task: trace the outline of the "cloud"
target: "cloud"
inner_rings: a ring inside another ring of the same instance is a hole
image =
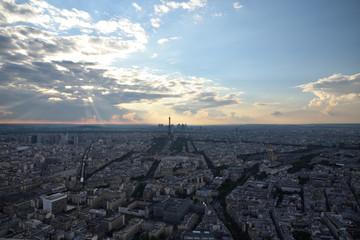
[[[166,14],[172,9],[176,9],[181,8],[185,10],[192,11],[193,11],[198,8],[204,7],[207,3],[207,0],[190,0],[186,2],[178,2],[172,1],[168,2],[164,2],[161,5],[157,4],[154,5],[154,14],[160,16]]]
[[[151,25],[156,28],[159,28],[160,27],[161,19],[159,18],[153,18],[149,21],[151,21]]]
[[[270,114],[273,116],[278,117],[282,115],[283,114],[279,111],[274,111],[274,112]]]
[[[119,57],[125,58],[131,53],[144,50],[148,41],[148,37],[146,31],[137,23],[133,23],[128,19],[122,18],[93,22],[90,15],[86,12],[75,9],[70,10],[64,9],[59,9],[43,1],[32,0],[30,3],[16,4],[12,1],[0,1],[0,18],[4,24],[0,30],[2,44],[12,45],[12,51],[7,53],[10,56],[32,55],[43,56],[44,60],[61,60],[86,61],[90,56],[94,60],[104,63],[109,63],[114,59]],[[88,34],[81,34],[69,35],[68,30],[78,30],[83,33]]]
[[[222,118],[226,117],[226,114],[219,110],[215,109],[211,109],[207,110],[207,117],[214,119],[218,118]]]
[[[153,59],[157,58],[159,56],[157,55],[159,54],[155,53],[150,57]]]
[[[244,7],[238,2],[235,2],[234,1],[233,6],[235,9],[240,9]]]
[[[223,16],[223,13],[219,12],[221,13],[215,13],[211,15],[214,17],[219,17]]]
[[[326,78],[319,79],[318,81],[298,86],[296,87],[302,88],[304,92],[309,92],[313,93],[316,97],[312,99],[308,105],[310,107],[320,108],[323,114],[330,114],[332,109],[333,109],[339,105],[346,104],[359,103],[360,99],[360,73],[356,74],[350,75],[335,74]]]
[[[132,5],[136,10],[137,11],[141,11],[142,8],[136,3],[132,3]]]
[[[198,111],[205,109],[209,109],[221,107],[228,106],[236,105],[241,103],[238,97],[241,93],[236,93],[230,94],[223,96],[219,96],[217,93],[213,92],[201,92],[196,94],[192,94],[191,98],[185,103],[181,102],[172,106],[172,109],[179,113],[190,112],[195,115]]]
[[[191,114],[204,113],[219,117],[229,117],[229,114],[222,113],[221,107],[241,105],[240,93],[218,86],[210,79],[191,76],[185,76],[180,73],[162,74],[158,71],[140,67],[126,68],[115,67],[109,64],[117,58],[125,58],[133,53],[145,50],[148,40],[147,33],[141,25],[125,18],[116,17],[106,20],[94,21],[88,13],[75,9],[59,9],[43,1],[33,0],[28,3],[20,4],[5,0],[0,2],[0,18],[2,23],[0,30],[0,121],[72,122],[99,123],[107,123],[157,121],[155,117],[170,112]],[[181,8],[189,11],[205,5],[207,1],[188,1],[177,5],[172,3],[166,6],[170,9]],[[160,44],[181,38],[176,36],[158,40]],[[160,11],[166,12],[166,8],[159,7]],[[151,57],[158,57],[156,53]]]
[[[162,38],[158,40],[158,44],[163,44],[171,40],[178,40],[181,38],[177,37],[171,37],[169,38]]]
[[[278,105],[281,103],[279,102],[255,102],[253,105],[256,107],[264,107]]]
[[[142,111],[131,109],[127,109],[121,106],[118,106],[118,111],[116,111],[116,114],[112,115],[110,121],[117,122],[121,121],[124,122],[131,122],[142,121],[146,119],[149,115],[150,114],[146,111]]]
[[[162,38],[158,40],[158,44],[164,44],[164,43],[169,41],[169,39],[163,38]]]
[[[3,117],[9,116],[13,114],[13,112],[1,110],[0,108],[0,118]]]
[[[202,16],[201,16],[198,14],[194,14],[193,17],[194,21],[196,24],[200,22],[202,20]]]
[[[61,101],[64,100],[58,97],[51,97],[47,99],[50,101]]]
[[[149,115],[145,117],[147,109],[154,107],[156,112],[160,110],[167,111],[171,109],[179,113],[189,111],[190,114],[195,114],[203,109],[216,109],[220,107],[240,104],[239,93],[233,93],[221,95],[218,89],[212,85],[212,81],[207,79],[194,77],[162,75],[149,69],[131,68],[118,68],[102,66],[89,62],[54,61],[46,62],[35,61],[33,56],[21,56],[22,64],[8,62],[0,66],[0,74],[2,83],[0,87],[0,101],[3,105],[1,119],[37,120],[58,121],[90,121],[95,115],[98,122],[114,121],[114,115],[118,115],[118,121],[124,121],[150,119]],[[125,119],[119,112],[119,106],[132,110],[123,114],[131,114]],[[223,87],[221,91],[230,91]],[[0,56],[4,53],[0,51]]]
[[[241,121],[245,122],[253,120],[254,119],[250,117],[245,115],[238,115],[234,112],[231,112],[230,115],[231,117],[230,118],[237,121]]]
[[[20,23],[30,23],[45,28],[54,30],[56,29],[61,31],[66,30],[77,27],[88,27],[90,24],[91,15],[86,12],[75,9],[70,10],[64,9],[59,9],[45,2],[46,1],[33,0],[28,3],[21,4],[17,4],[13,1],[9,0],[3,0],[0,4],[1,17],[2,21],[9,24]]]
[[[164,5],[154,5],[154,9],[155,15],[159,15],[160,16],[169,12],[170,8],[168,6]]]
[[[166,5],[174,9],[181,8],[182,8],[189,11],[193,11],[197,8],[200,7],[204,7],[206,5],[207,1],[205,0],[190,0],[187,2],[175,2],[173,1],[165,3],[168,4]]]

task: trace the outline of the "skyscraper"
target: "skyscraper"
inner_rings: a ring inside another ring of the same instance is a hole
[[[171,131],[171,118],[169,115],[169,119],[168,132],[168,136],[167,137],[168,141],[171,141],[172,140]]]

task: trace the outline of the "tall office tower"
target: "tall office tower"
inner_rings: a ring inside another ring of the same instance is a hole
[[[169,119],[168,132],[168,138],[167,136],[169,142],[170,141],[172,140],[171,131],[171,118],[169,115]]]

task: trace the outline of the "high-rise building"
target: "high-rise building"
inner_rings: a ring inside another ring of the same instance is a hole
[[[169,115],[169,119],[168,132],[168,136],[167,137],[168,141],[171,141],[172,140],[171,129],[171,118]]]

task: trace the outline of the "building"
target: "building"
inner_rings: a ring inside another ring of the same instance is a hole
[[[119,205],[120,205],[126,201],[126,199],[124,198],[113,198],[111,199],[106,201],[106,209],[111,210],[113,211],[119,207]]]
[[[168,142],[172,141],[173,139],[172,140],[171,129],[171,118],[169,115],[169,119],[168,132],[167,138]]]
[[[130,203],[127,203],[121,206],[119,206],[118,210],[120,213],[133,215],[138,216],[142,216],[147,218],[149,215],[153,210],[153,202],[143,201],[142,201],[137,200]]]
[[[267,152],[266,156],[266,160],[272,161],[276,160],[276,155],[275,157],[274,151],[271,145],[270,145]]]
[[[192,213],[185,215],[184,220],[178,225],[178,229],[181,230],[189,230],[193,228],[197,223],[199,218],[199,215],[195,213]]]
[[[189,230],[182,233],[181,238],[183,240],[214,240],[218,239],[214,236],[216,235],[209,231],[191,231]]]
[[[60,215],[58,216],[53,218],[50,222],[51,226],[52,226],[56,229],[64,231],[69,231],[71,227],[71,220],[69,216],[64,216]]]
[[[325,212],[321,213],[321,219],[324,223],[329,229],[330,231],[336,239],[347,240],[351,240],[352,238],[348,232],[347,232],[346,228],[343,223],[343,218],[341,214],[339,214],[332,212]]]
[[[57,193],[52,195],[43,197],[43,210],[46,210],[51,212],[55,214],[58,213],[59,213],[65,210],[67,206],[67,195],[62,193]]]
[[[142,219],[135,218],[130,220],[128,225],[123,229],[119,231],[114,232],[113,234],[113,238],[123,240],[127,240],[132,239],[137,232],[141,229],[141,226],[144,221],[143,219]]]
[[[170,198],[156,204],[155,205],[153,209],[155,218],[156,217],[158,217],[163,219],[164,221],[169,222],[175,223],[180,222],[187,213],[189,210],[191,201],[188,199],[182,199]]]
[[[117,229],[124,225],[125,221],[125,215],[118,213],[116,213],[111,216],[103,219],[101,222],[101,228],[106,231],[110,231],[114,229]]]

